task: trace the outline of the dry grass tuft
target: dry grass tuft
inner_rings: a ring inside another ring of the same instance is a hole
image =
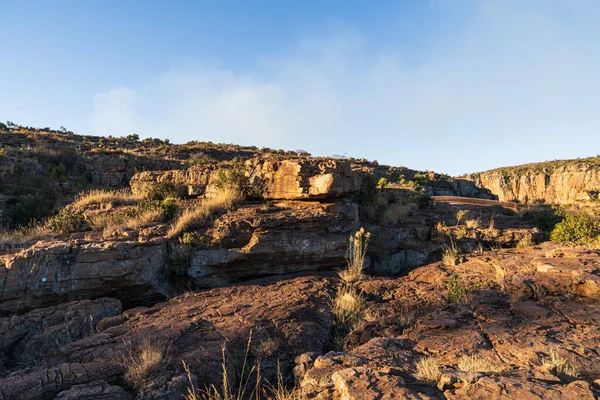
[[[79,194],[73,203],[73,206],[77,208],[84,208],[93,205],[99,205],[104,209],[109,209],[114,206],[123,205],[131,205],[139,203],[143,198],[140,196],[136,196],[129,191],[124,189],[122,190],[111,191],[101,190],[93,190]]]
[[[361,319],[366,303],[365,299],[358,291],[358,290],[351,286],[342,286],[338,288],[335,296],[332,301],[332,311],[335,317],[340,323],[351,326]]]
[[[433,357],[425,357],[420,359],[416,366],[417,370],[417,377],[422,380],[428,383],[436,385],[441,375],[439,364],[437,362]]]
[[[569,360],[561,356],[558,351],[558,348],[554,349],[550,349],[550,357],[543,360],[543,364],[547,367],[557,376],[562,379],[570,380],[575,379],[579,377],[580,373],[576,366],[572,364]]]
[[[462,209],[464,210],[458,210],[456,214],[457,223],[455,224],[458,226],[462,220],[466,217],[469,211],[470,210],[466,210]]]
[[[458,365],[458,369],[467,372],[494,372],[498,371],[498,367],[492,364],[489,360],[477,355],[473,355],[469,356],[465,354],[459,361]]]
[[[363,272],[363,268],[371,234],[365,231],[363,227],[354,234],[350,236],[347,262],[349,266],[345,269],[338,272],[339,277],[346,283],[358,282],[366,278],[366,276]]]
[[[182,213],[176,221],[171,225],[167,234],[168,238],[175,238],[185,231],[199,224],[217,212],[223,210],[231,209],[235,203],[241,200],[242,196],[239,190],[232,188],[225,188],[218,191],[215,196],[204,200],[195,208],[186,210]]]
[[[387,225],[391,224],[394,225],[406,219],[407,216],[418,207],[413,203],[407,204],[403,204],[397,203],[390,206],[384,213],[382,217],[382,222]]]
[[[130,347],[128,351],[124,356],[121,362],[124,373],[124,377],[126,382],[135,387],[139,387],[148,375],[166,361],[169,350],[163,343],[153,343],[149,337],[145,337],[136,349]]]
[[[481,220],[479,218],[475,219],[470,219],[465,221],[466,227],[469,229],[475,229],[479,228]]]

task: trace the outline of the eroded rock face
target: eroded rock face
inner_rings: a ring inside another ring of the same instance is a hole
[[[362,282],[359,286],[367,300],[364,316],[365,324],[345,338],[345,351],[321,355],[307,354],[297,358],[295,371],[305,395],[326,399],[395,398],[478,399],[501,398],[598,399],[600,392],[594,383],[600,375],[600,298],[597,291],[599,273],[595,266],[600,259],[600,252],[582,247],[562,247],[547,244],[535,248],[503,250],[468,256],[462,264],[450,266],[437,263],[418,268],[405,277],[396,279],[380,278]],[[417,366],[420,359],[431,357],[439,364],[439,375],[428,387]],[[451,274],[458,274],[463,292],[455,289],[454,294],[460,296],[457,303],[449,302],[448,282]],[[550,362],[552,352],[574,367],[569,374],[562,372],[559,366]]]
[[[164,275],[167,253],[167,245],[163,240],[144,242],[120,242],[86,243],[76,241],[68,242],[39,242],[33,246],[17,253],[3,256],[0,268],[0,313],[19,312],[52,305],[71,300],[96,298],[106,296],[115,296],[127,305],[145,303],[164,299],[166,286]]]
[[[271,203],[267,208],[261,206],[243,207],[219,218],[206,234],[217,243],[210,248],[197,249],[191,255],[187,274],[194,284],[200,287],[222,286],[233,282],[266,276],[308,271],[331,270],[344,267],[349,235],[358,228],[358,209],[355,204],[342,202],[327,203],[309,202],[284,202]]]
[[[256,194],[266,199],[322,199],[343,196],[358,190],[361,182],[359,174],[353,171],[349,162],[343,160],[302,158],[300,159],[255,159],[246,161],[243,167],[250,182],[257,190]],[[205,195],[209,196],[217,190],[220,170],[225,171],[234,167],[230,165],[224,164],[218,167],[214,165],[190,167],[186,170],[178,170],[159,172],[142,172],[132,177],[130,183],[133,193],[143,193],[150,186],[156,182],[167,181],[176,182],[187,186],[189,195],[194,196]]]
[[[44,359],[56,353],[61,346],[95,333],[94,329],[102,320],[119,315],[123,309],[118,299],[104,298],[95,300],[85,300],[32,311],[24,315],[0,318],[0,359],[4,367],[0,371],[0,376],[21,365],[33,364],[36,360]]]
[[[261,376],[275,383],[278,359],[284,376],[290,376],[294,358],[305,352],[322,352],[328,340],[332,322],[328,304],[331,282],[326,278],[305,277],[280,282],[264,281],[260,284],[216,289],[178,297],[150,308],[141,307],[124,312],[121,316],[105,319],[103,327],[96,326],[97,333],[82,339],[63,344],[53,356],[44,358],[49,367],[37,366],[39,359],[29,361],[30,368],[0,379],[0,399],[28,399],[51,398],[62,392],[59,398],[73,398],[74,394],[87,394],[98,391],[98,387],[116,392],[123,398],[123,393],[112,387],[116,385],[137,393],[137,399],[180,399],[189,385],[182,366],[182,359],[188,365],[199,388],[221,383],[222,344],[226,345],[226,360],[232,385],[237,388],[246,348],[251,337],[247,363],[250,369],[260,358]],[[138,349],[145,338],[165,351],[163,363],[140,381],[135,389],[123,382],[123,368],[118,360]]]
[[[600,191],[600,172],[597,167],[581,164],[554,168],[550,170],[528,169],[521,168],[514,170],[508,169],[500,171],[494,170],[481,173],[471,177],[478,186],[489,190],[501,200],[509,201],[516,200],[526,204],[533,204],[537,202],[542,202],[550,204],[569,204],[589,200],[591,195],[596,194]]]

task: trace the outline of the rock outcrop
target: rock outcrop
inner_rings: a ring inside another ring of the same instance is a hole
[[[235,168],[242,168],[250,183],[256,191],[256,195],[266,199],[323,199],[343,196],[358,190],[360,183],[360,177],[352,170],[349,161],[329,159],[299,158],[297,159],[254,159],[246,161],[242,166],[235,166],[231,164],[199,166],[194,166],[184,170],[177,170],[157,172],[149,171],[136,174],[131,180],[130,185],[134,193],[144,193],[150,187],[158,182],[168,181],[186,186],[189,196],[210,195],[216,191],[222,175]]]
[[[167,243],[161,240],[145,242],[135,242],[131,241],[119,242],[87,243],[83,241],[55,242],[39,242],[29,248],[16,253],[2,256],[0,268],[0,314],[14,313],[57,304],[78,299],[91,299],[108,296],[118,297],[126,306],[151,303],[166,298],[165,268],[167,261]]]
[[[498,169],[471,175],[467,177],[473,180],[479,187],[487,189],[503,201],[511,201],[516,200],[525,204],[545,203],[550,204],[570,204],[597,198],[600,191],[600,171],[597,165],[593,164],[573,162],[555,166],[551,162],[537,165]]]
[[[205,235],[215,243],[211,247],[194,249],[189,258],[189,267],[186,274],[196,287],[215,287],[264,276],[277,275],[307,271],[334,270],[344,267],[349,237],[359,227],[358,208],[355,204],[341,201],[333,202],[280,201],[264,206],[246,206],[227,214],[216,220],[214,226],[208,229]]]

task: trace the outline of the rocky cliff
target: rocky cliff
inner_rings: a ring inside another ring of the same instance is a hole
[[[477,186],[488,190],[500,200],[511,201],[515,200],[527,204],[543,203],[552,204],[569,204],[597,199],[600,192],[600,159],[596,158],[573,160],[539,163],[498,169],[470,175],[466,178],[474,181]]]

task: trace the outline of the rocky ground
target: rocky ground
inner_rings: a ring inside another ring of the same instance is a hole
[[[278,365],[289,385],[295,381],[301,398],[338,399],[437,398],[556,398],[598,398],[600,394],[600,271],[600,252],[583,247],[565,247],[549,244],[523,249],[506,249],[467,255],[453,266],[438,262],[423,266],[400,278],[369,278],[356,284],[365,300],[360,324],[344,338],[343,347],[331,352],[334,317],[331,311],[331,297],[341,282],[335,277],[309,276],[286,279],[265,278],[248,284],[188,293],[150,307],[138,307],[122,311],[120,301],[106,298],[68,303],[0,319],[2,362],[0,381],[0,399],[182,398],[190,386],[182,361],[191,369],[191,382],[197,387],[221,384],[221,365],[224,353],[231,383],[235,388],[242,379],[255,380],[258,363],[263,381],[276,382]],[[135,384],[124,379],[128,357],[143,345],[147,340],[163,349],[160,364]],[[435,366],[425,375],[419,365],[425,359]]]

